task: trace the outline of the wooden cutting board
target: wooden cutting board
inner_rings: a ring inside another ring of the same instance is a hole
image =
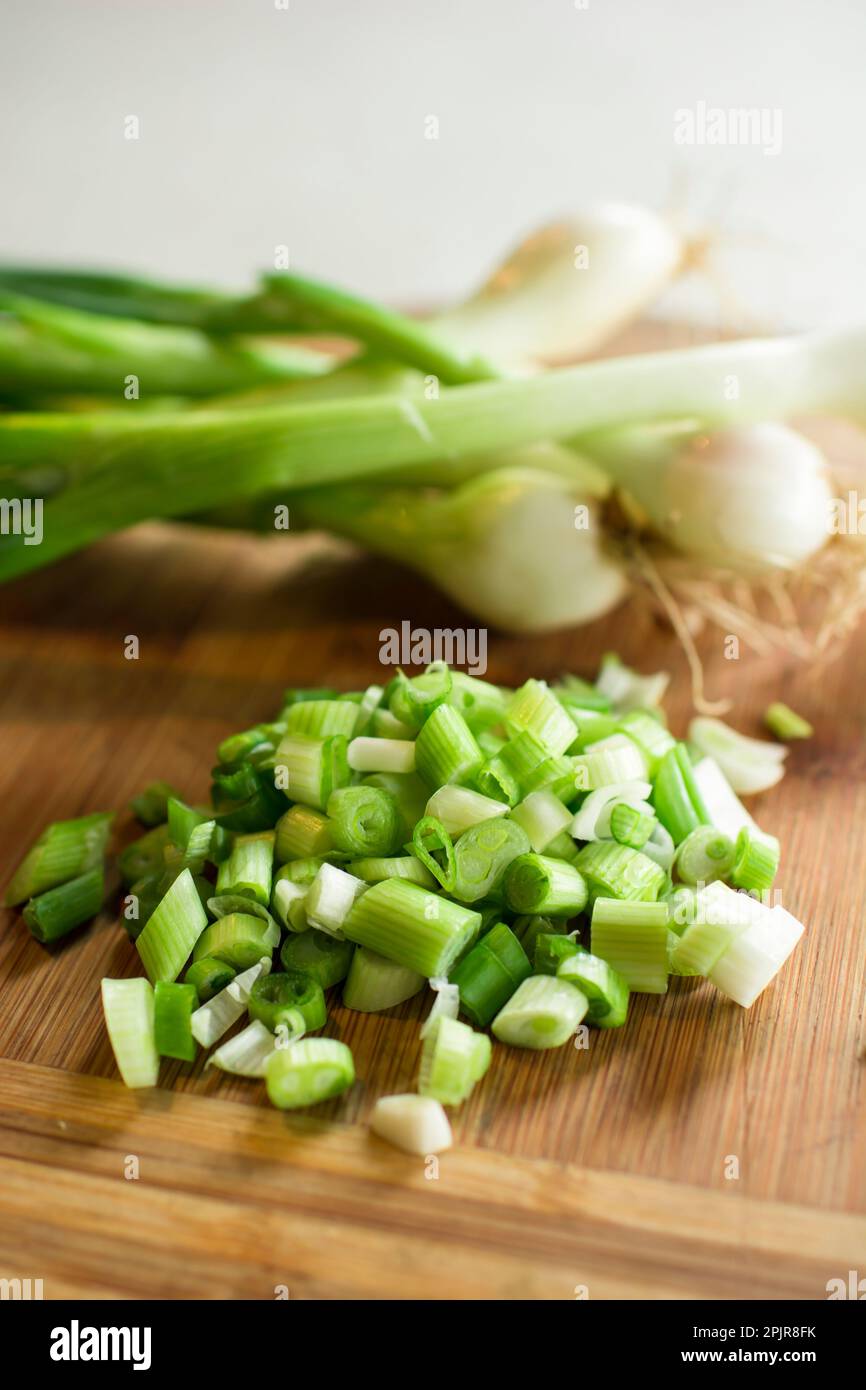
[[[489,1074],[454,1120],[456,1147],[435,1165],[402,1155],[370,1135],[364,1122],[376,1097],[413,1087],[424,997],[375,1018],[333,1007],[327,1030],[353,1047],[359,1080],[350,1094],[307,1117],[273,1112],[259,1084],[166,1062],[158,1091],[130,1093],[119,1083],[100,1015],[99,979],[138,973],[135,950],[110,914],[50,951],[35,944],[15,913],[0,916],[0,1277],[42,1278],[46,1297],[661,1298],[824,1298],[828,1279],[866,1272],[866,1134],[862,1120],[866,783],[864,761],[866,657],[861,630],[842,659],[819,671],[776,656],[725,661],[719,636],[703,640],[709,692],[736,695],[738,726],[758,734],[761,709],[780,695],[814,721],[816,738],[792,751],[784,783],[752,803],[755,815],[783,840],[782,901],[810,927],[803,944],[778,980],[747,1013],[701,982],[675,981],[667,997],[637,996],[624,1030],[593,1033],[590,1048],[532,1055],[497,1047]],[[46,822],[98,809],[120,808],[153,777],[166,776],[194,800],[206,798],[215,744],[227,733],[273,714],[285,685],[362,686],[379,676],[379,631],[408,617],[417,626],[457,626],[461,614],[414,577],[319,538],[261,541],[153,526],[138,529],[0,592],[0,838],[3,882]],[[611,646],[646,671],[667,666],[676,674],[668,710],[679,733],[689,717],[689,685],[679,645],[643,608],[633,603],[592,628],[541,638],[490,637],[489,677],[510,684],[571,669],[588,675]],[[139,637],[138,660],[123,656],[129,635]],[[130,838],[133,825],[124,811],[118,829]]]

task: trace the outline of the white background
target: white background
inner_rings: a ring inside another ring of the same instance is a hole
[[[287,243],[295,267],[401,303],[426,304],[465,292],[521,232],[586,200],[601,197],[641,200],[662,209],[683,205],[713,233],[726,288],[778,325],[852,320],[866,313],[866,3],[862,0],[583,0],[444,0],[288,0],[288,12],[268,0],[3,0],[0,57],[0,255],[8,258],[104,264],[231,284],[272,263],[274,245]],[[674,111],[699,103],[781,109],[783,150],[774,158],[753,147],[685,149],[673,143]],[[124,117],[140,119],[139,141],[124,140]],[[690,308],[716,303],[705,282]],[[439,140],[424,139],[429,114],[440,121]]]

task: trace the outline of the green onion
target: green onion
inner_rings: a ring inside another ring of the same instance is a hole
[[[168,802],[170,798],[182,800],[180,793],[164,780],[158,780],[149,784],[144,791],[132,799],[129,804],[134,815],[145,826],[154,827],[166,822],[168,815]]]
[[[288,930],[295,932],[307,931],[311,925],[308,919],[306,908],[309,885],[298,883],[287,878],[279,878],[275,883],[272,891],[271,906],[279,923]]]
[[[614,808],[623,804],[634,808],[645,814],[655,814],[646,805],[646,800],[652,793],[652,784],[644,780],[635,780],[623,783],[615,783],[591,792],[586,796],[574,817],[571,833],[576,839],[588,841],[604,840],[612,836],[612,820]]]
[[[411,847],[413,854],[434,880],[429,886],[433,887],[437,881],[446,892],[453,893],[456,885],[456,862],[453,844],[450,836],[441,822],[432,815],[426,815],[418,821],[413,831]]]
[[[235,912],[221,918],[207,926],[198,939],[194,951],[194,961],[209,956],[225,961],[239,971],[243,971],[251,967],[264,956],[269,955],[279,941],[279,928],[270,925],[258,917],[240,912]]]
[[[575,986],[585,995],[589,1003],[588,1022],[602,1028],[610,1028],[622,1026],[626,1020],[630,990],[627,980],[605,959],[584,951],[573,953],[558,964],[557,977]]]
[[[221,893],[216,896],[209,896],[206,900],[206,906],[213,918],[224,918],[230,915],[239,913],[256,918],[266,924],[275,941],[279,939],[279,931],[274,917],[266,906],[243,895]]]
[[[529,732],[539,741],[548,756],[557,757],[565,753],[577,737],[577,728],[574,721],[544,681],[529,679],[515,693],[506,709],[506,725],[512,733]]]
[[[348,972],[355,947],[351,942],[334,938],[320,931],[313,930],[300,935],[289,936],[283,941],[280,952],[281,963],[286,971],[301,971],[316,978],[324,991],[344,979]]]
[[[452,671],[451,676],[451,689],[446,701],[462,714],[471,730],[477,735],[503,724],[511,692],[461,671]]]
[[[350,742],[348,750],[348,764],[353,770],[366,773],[377,772],[388,772],[398,774],[409,773],[415,771],[415,745],[412,741],[374,737],[356,737]]]
[[[218,747],[218,763],[228,765],[247,762],[251,763],[269,759],[275,750],[280,738],[286,731],[286,723],[282,720],[274,724],[259,724],[250,729],[233,734],[222,741]]]
[[[203,957],[191,963],[184,974],[184,982],[195,987],[199,1004],[207,1002],[223,989],[235,978],[236,972],[233,966],[224,961],[211,957]]]
[[[449,835],[456,838],[466,830],[483,821],[507,814],[509,809],[508,804],[488,797],[464,787],[449,784],[434,792],[426,804],[426,815],[437,819]]]
[[[228,858],[220,864],[217,879],[217,893],[248,897],[265,906],[270,902],[274,851],[274,832],[260,832],[252,835],[237,836]]]
[[[414,826],[425,813],[425,807],[428,797],[428,791],[421,779],[415,774],[374,773],[362,779],[362,785],[376,787],[388,792],[393,798],[397,806],[400,820],[400,842],[403,843],[411,837]]]
[[[734,865],[735,849],[733,842],[726,836],[719,833],[714,827],[702,825],[691,831],[678,847],[674,860],[679,878],[687,884],[708,883],[714,880],[728,877]]]
[[[279,882],[286,881],[303,886],[308,886],[315,878],[323,864],[327,862],[332,862],[343,857],[329,851],[328,855],[322,855],[290,861],[282,865],[274,876],[274,890]]]
[[[732,886],[748,891],[766,892],[772,887],[780,863],[780,846],[778,840],[750,829],[744,825],[739,832],[735,847],[733,865],[729,873]]]
[[[51,824],[44,830],[17,869],[7,888],[4,900],[6,906],[13,906],[101,866],[113,818],[111,813],[97,813],[85,817]],[[136,873],[133,878],[141,877],[143,873]]]
[[[193,1013],[191,1024],[193,1036],[204,1047],[209,1047],[221,1037],[247,1010],[250,992],[255,981],[261,976],[269,973],[271,966],[270,956],[266,956],[253,966],[238,975],[223,989],[214,995]]]
[[[274,1035],[259,1021],[255,1019],[242,1031],[221,1045],[208,1059],[207,1066],[215,1066],[230,1074],[258,1078],[265,1076],[267,1062],[275,1047]]]
[[[334,936],[341,936],[347,918],[359,896],[365,891],[366,885],[357,878],[333,865],[324,863],[307,891],[304,906],[305,914],[311,925]]]
[[[400,845],[400,824],[397,804],[390,793],[380,788],[368,786],[345,787],[332,793],[327,802],[327,812],[331,825],[332,838],[336,849],[357,857],[383,857],[391,855]]]
[[[477,1081],[481,1079],[489,1067],[491,1056],[491,1041],[485,1034],[473,1032],[471,1028],[457,1020],[442,1016],[423,1040],[418,1087],[419,1094],[449,1105],[459,1105],[469,1096]]]
[[[405,1094],[378,1098],[370,1117],[370,1129],[387,1142],[408,1153],[424,1157],[449,1149],[453,1142],[451,1127],[441,1103],[430,1097],[424,1097],[414,1094]]]
[[[284,973],[276,972],[260,977],[254,982],[249,994],[248,1007],[250,1018],[262,1022],[272,1033],[276,1033],[278,1026],[286,1022],[289,1015],[296,1010],[303,1016],[305,1032],[311,1032],[323,1027],[327,1019],[327,1012],[322,985],[316,977],[305,972],[293,969]]]
[[[75,928],[96,915],[101,909],[104,893],[104,871],[101,866],[31,898],[23,911],[24,920],[33,936],[43,944],[59,940]]]
[[[332,735],[343,735],[350,739],[353,735],[358,716],[357,707],[350,702],[339,700],[310,700],[294,704],[286,710],[284,719],[286,736],[300,735],[312,738],[323,739]]]
[[[556,918],[539,915],[521,915],[514,918],[512,929],[530,961],[534,960],[536,944],[541,934],[547,934],[565,936],[569,934],[566,918]]]
[[[364,947],[359,947],[355,950],[343,989],[342,1002],[347,1008],[361,1012],[379,1012],[393,1007],[416,995],[427,983],[424,976],[376,953]]]
[[[568,705],[578,726],[578,734],[571,752],[581,753],[594,744],[621,732],[620,716],[600,710],[574,706]]]
[[[652,709],[659,705],[664,696],[670,677],[668,673],[662,672],[647,676],[640,675],[625,665],[615,653],[606,653],[602,659],[600,671],[595,688],[606,697],[615,709],[622,712],[637,709]]]
[[[584,994],[569,983],[548,975],[532,975],[523,982],[493,1021],[491,1030],[499,1040],[511,1046],[540,1050],[561,1046],[573,1036],[588,1010],[588,1002]]]
[[[266,1062],[265,1077],[268,1096],[272,1104],[280,1109],[295,1109],[318,1103],[340,1095],[354,1083],[355,1075],[352,1053],[345,1044],[330,1038],[306,1038],[283,1048],[276,1048]]]
[[[135,945],[150,979],[154,984],[159,980],[174,981],[207,927],[207,917],[191,872],[186,867],[171,886],[137,938]],[[205,951],[196,951],[196,957],[212,953]]]
[[[288,860],[303,859],[324,855],[333,849],[333,843],[330,822],[325,814],[313,808],[298,804],[291,807],[278,821],[275,828],[274,856],[277,863],[282,864]]]
[[[552,688],[560,702],[571,708],[582,711],[609,712],[611,708],[611,701],[607,696],[599,692],[593,684],[573,674],[567,673]],[[575,721],[580,724],[579,714]]]
[[[498,923],[465,955],[452,972],[451,981],[459,987],[460,1007],[476,1027],[486,1028],[524,979],[532,973],[531,965],[520,943],[506,924]]]
[[[446,975],[454,962],[471,943],[477,934],[481,919],[479,914],[400,879],[392,878],[372,886],[356,902],[342,926],[346,937],[360,945],[365,946],[427,977]]]
[[[435,708],[449,700],[454,676],[445,663],[440,662],[429,665],[424,674],[413,678],[408,678],[403,671],[399,670],[391,688],[389,701],[390,711],[394,717],[414,731],[418,731]]]
[[[104,978],[101,983],[101,996],[106,1025],[116,1061],[125,1085],[133,1088],[154,1086],[158,1082],[159,1054],[156,1047],[154,1028],[154,993],[151,984],[143,978],[136,978],[116,980]]]
[[[762,906],[747,894],[736,892],[717,881],[697,892],[688,914],[688,922],[672,952],[672,962],[678,973],[709,975],[713,967],[738,937],[760,916]]]
[[[414,742],[415,730],[410,726],[397,719],[388,709],[379,708],[373,712],[368,729],[368,734],[380,738],[398,741]]]
[[[541,975],[556,975],[560,964],[565,960],[576,954],[583,952],[583,948],[575,940],[573,936],[547,932],[542,932],[535,936],[532,974]]]
[[[351,861],[345,866],[348,873],[366,883],[375,883],[391,877],[403,878],[424,888],[435,888],[437,881],[420,860],[414,854],[399,857],[381,858],[368,858]]]
[[[546,851],[547,857],[560,859],[573,864],[576,860],[579,850],[569,831],[562,831],[549,844]]]
[[[653,801],[658,818],[668,831],[677,845],[683,841],[689,833],[700,825],[709,823],[709,816],[694,778],[691,761],[684,745],[678,744],[661,758],[654,786]]]
[[[483,764],[483,755],[463,716],[451,706],[441,703],[432,712],[417,735],[415,746],[417,770],[422,780],[435,790],[444,785],[471,781]]]
[[[651,776],[655,775],[662,757],[675,746],[676,741],[662,722],[644,709],[634,709],[620,717],[619,729],[630,737],[642,751],[647,761]]]
[[[275,772],[282,777],[281,787],[292,800],[322,810],[326,807],[332,792],[348,785],[350,775],[347,760],[347,740],[342,734],[319,739],[298,735],[287,735],[280,741],[276,755]]]
[[[795,740],[811,738],[814,732],[812,725],[783,702],[773,702],[764,713],[764,722],[777,738],[784,740]]]
[[[571,826],[573,819],[571,811],[549,790],[534,791],[510,811],[511,818],[525,831],[533,851],[542,855],[551,843],[567,827]]]
[[[374,714],[379,707],[384,696],[384,688],[376,684],[371,684],[364,693],[359,703],[356,714],[356,718],[352,733],[355,738],[367,732]]]
[[[577,868],[563,861],[531,853],[525,853],[514,860],[507,871],[504,883],[505,898],[510,908],[519,914],[540,914],[557,917],[573,917],[585,908],[588,898],[587,882]]]
[[[160,1055],[186,1061],[194,1061],[197,1047],[191,1028],[192,1013],[198,1006],[199,1000],[196,988],[190,983],[178,983],[159,980],[154,987],[155,1027],[155,1044]]]
[[[498,893],[510,865],[529,849],[529,840],[524,830],[515,821],[498,818],[482,822],[464,832],[454,847],[454,875],[453,896],[463,902],[476,902]]]
[[[593,906],[591,933],[591,952],[609,963],[625,980],[632,991],[644,993],[666,993],[668,984],[667,936],[668,908],[666,902],[642,902],[598,897]]]
[[[676,885],[663,895],[662,901],[667,902],[669,910],[668,926],[674,935],[681,936],[687,926],[695,920],[698,889],[690,885]]]
[[[655,829],[656,821],[654,813],[649,809],[645,812],[624,801],[617,801],[610,812],[610,830],[613,838],[619,843],[637,850],[643,849]]]
[[[707,821],[734,841],[744,826],[757,832],[756,823],[738,798],[715,760],[705,755],[692,767],[692,774],[707,814]]]
[[[696,717],[689,724],[689,740],[699,752],[715,759],[735,793],[749,794],[765,790],[777,784],[784,774],[784,763],[789,750],[774,743],[745,736],[717,719],[706,717]]]
[[[615,784],[644,779],[647,773],[647,759],[637,744],[624,734],[616,733],[588,745],[584,751],[572,760],[574,772],[574,784],[580,791],[591,791]]]
[[[629,900],[654,900],[663,889],[666,877],[664,870],[643,852],[610,842],[599,841],[588,844],[577,854],[576,866],[586,881],[591,902],[599,897]]]
[[[772,980],[792,953],[804,931],[804,926],[780,906],[769,909],[760,904],[752,904],[759,909],[755,919],[731,941],[708,973],[709,979],[721,992],[743,1007],[749,1007]]]

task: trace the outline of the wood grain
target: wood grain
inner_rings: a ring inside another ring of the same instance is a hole
[[[363,1123],[377,1095],[411,1086],[417,1064],[419,998],[379,1018],[351,1014],[335,1003],[327,1031],[353,1046],[360,1082],[312,1120],[272,1113],[259,1086],[179,1064],[166,1065],[159,1093],[133,1096],[120,1087],[99,1016],[100,976],[138,973],[135,952],[109,914],[54,950],[39,948],[12,913],[0,927],[0,1275],[45,1277],[48,1296],[270,1297],[281,1282],[299,1297],[571,1298],[575,1285],[589,1284],[591,1297],[823,1297],[826,1279],[866,1265],[866,1133],[862,1119],[866,788],[864,747],[866,652],[860,632],[842,659],[819,670],[777,656],[726,661],[719,634],[702,641],[709,690],[736,694],[738,726],[757,734],[761,709],[781,695],[812,720],[817,737],[792,753],[784,783],[753,803],[754,814],[783,841],[782,900],[810,929],[779,981],[746,1013],[702,983],[676,981],[665,998],[638,997],[625,1030],[593,1034],[591,1048],[532,1056],[498,1048],[489,1075],[454,1121],[459,1148],[443,1157],[438,1180],[426,1180],[423,1165],[371,1140]],[[286,684],[358,687],[379,676],[379,631],[408,617],[417,626],[455,626],[463,616],[417,579],[321,537],[261,542],[151,525],[0,591],[0,835],[3,881],[47,820],[121,806],[153,776],[169,776],[191,799],[206,797],[214,746],[224,734],[271,714]],[[689,713],[689,685],[678,642],[643,606],[634,602],[594,627],[541,638],[489,637],[489,677],[509,684],[570,669],[589,675],[610,646],[644,669],[673,669],[672,724],[683,732]],[[123,1179],[126,1154],[140,1157],[140,1180]],[[139,660],[124,659],[124,637],[140,638]],[[729,1155],[739,1159],[739,1180],[724,1176]],[[134,833],[125,813],[120,837]]]

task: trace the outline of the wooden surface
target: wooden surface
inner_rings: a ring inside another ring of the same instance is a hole
[[[866,1269],[866,1137],[862,1119],[866,784],[864,754],[866,659],[861,630],[842,659],[820,671],[775,657],[724,660],[719,636],[704,641],[709,691],[737,695],[737,724],[755,733],[763,706],[781,695],[816,724],[815,741],[794,750],[782,785],[750,803],[761,824],[783,838],[782,901],[809,925],[805,941],[779,979],[747,1013],[701,982],[674,981],[667,997],[636,997],[626,1029],[592,1034],[591,1048],[532,1055],[496,1046],[491,1071],[454,1121],[457,1148],[441,1157],[438,1176],[368,1135],[364,1120],[376,1096],[413,1086],[424,997],[376,1018],[334,1008],[326,1030],[354,1048],[359,1081],[351,1093],[306,1119],[271,1111],[261,1084],[165,1063],[159,1091],[128,1093],[119,1082],[100,1016],[99,979],[138,972],[135,950],[109,914],[51,951],[35,944],[15,913],[0,918],[0,1276],[44,1278],[46,1296],[272,1298],[280,1285],[293,1297],[573,1298],[585,1286],[591,1298],[823,1298],[827,1279]],[[359,687],[380,676],[378,632],[409,617],[415,626],[454,626],[462,616],[414,577],[316,538],[262,542],[150,526],[0,591],[0,838],[3,882],[46,821],[121,806],[152,777],[167,776],[192,799],[206,798],[213,751],[219,738],[274,712],[285,684]],[[672,724],[681,733],[690,712],[685,662],[671,633],[634,603],[590,629],[527,640],[490,635],[489,677],[508,684],[569,669],[589,675],[612,645],[644,669],[673,669]],[[124,659],[124,638],[139,637],[139,660]]]

